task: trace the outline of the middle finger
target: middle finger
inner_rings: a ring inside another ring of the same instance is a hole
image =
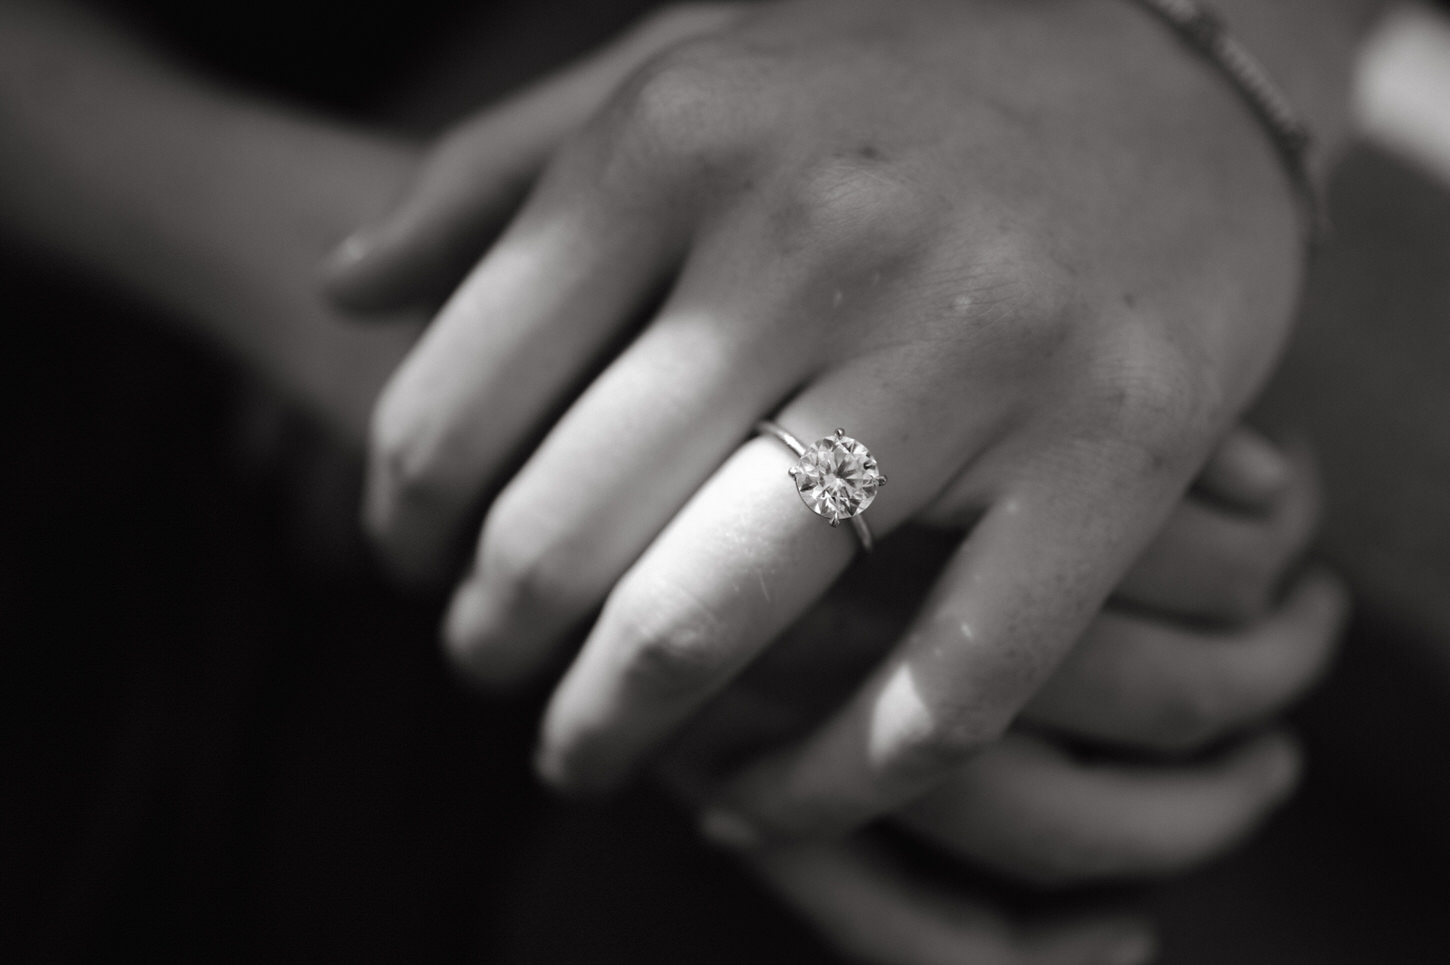
[[[791,330],[777,331],[768,341],[757,337],[761,319],[778,317],[787,280],[768,280],[747,265],[731,265],[731,254],[740,248],[737,232],[725,231],[697,246],[672,296],[648,329],[611,365],[570,409],[494,503],[483,527],[472,573],[455,594],[444,633],[450,653],[474,678],[503,684],[534,671],[548,657],[562,633],[593,609],[659,530],[746,433],[753,422],[798,383],[809,363],[799,345],[790,344]]]
[[[664,196],[643,200],[626,185],[604,185],[591,176],[594,146],[586,142],[563,151],[516,220],[452,298],[386,388],[375,413],[365,512],[369,532],[396,573],[419,583],[436,580],[453,561],[454,537],[503,463],[609,343],[622,324],[669,274],[683,247],[683,219]]]

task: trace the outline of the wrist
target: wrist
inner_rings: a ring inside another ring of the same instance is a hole
[[[1350,137],[1350,92],[1357,50],[1384,4],[1381,0],[1203,0],[1204,4],[1221,16],[1227,29],[1259,59],[1312,132],[1314,143],[1306,159],[1310,176],[1322,185],[1334,160]]]

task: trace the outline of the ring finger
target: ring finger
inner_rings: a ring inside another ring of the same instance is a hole
[[[758,437],[746,443],[699,490],[613,590],[582,652],[555,693],[543,726],[540,769],[554,783],[575,789],[605,789],[625,777],[641,757],[821,596],[858,551],[848,527],[833,529],[802,506],[786,473],[793,456],[778,440]],[[870,441],[883,469],[903,468],[868,514],[873,528],[885,533],[914,513],[957,468],[962,454],[974,451],[998,415],[987,405],[972,408],[932,406],[903,396],[900,373],[883,371],[880,360],[842,368],[792,401],[781,414],[781,421],[808,440],[829,435],[836,420]],[[944,423],[964,410],[975,416],[952,431]],[[893,406],[878,405],[873,393],[893,392]]]

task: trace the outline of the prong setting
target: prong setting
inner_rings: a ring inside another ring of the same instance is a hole
[[[868,524],[861,515],[873,502],[878,490],[886,481],[869,449],[858,440],[846,435],[844,427],[837,427],[833,433],[807,445],[783,427],[769,419],[756,423],[757,434],[774,436],[797,455],[797,461],[786,470],[802,502],[815,514],[825,519],[831,527],[838,528],[844,519],[851,523],[865,552],[871,552],[873,541]]]
[[[834,527],[857,516],[871,504],[883,479],[869,450],[857,440],[845,434],[844,428],[837,428],[832,434],[800,448],[797,462],[788,471],[803,502],[815,513],[823,517]]]

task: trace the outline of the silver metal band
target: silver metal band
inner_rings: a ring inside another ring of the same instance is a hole
[[[1171,27],[1183,42],[1212,64],[1232,85],[1269,134],[1304,205],[1311,247],[1328,240],[1330,228],[1325,201],[1309,170],[1308,156],[1312,143],[1311,131],[1286,95],[1260,61],[1230,33],[1218,14],[1193,0],[1132,0],[1138,5],[1150,11]]]
[[[759,420],[754,427],[756,434],[772,436],[789,448],[797,457],[804,456],[807,447],[800,439],[780,425],[770,420]],[[874,540],[868,524],[860,515],[850,517],[849,521],[861,544],[863,551],[869,553],[874,549]]]

